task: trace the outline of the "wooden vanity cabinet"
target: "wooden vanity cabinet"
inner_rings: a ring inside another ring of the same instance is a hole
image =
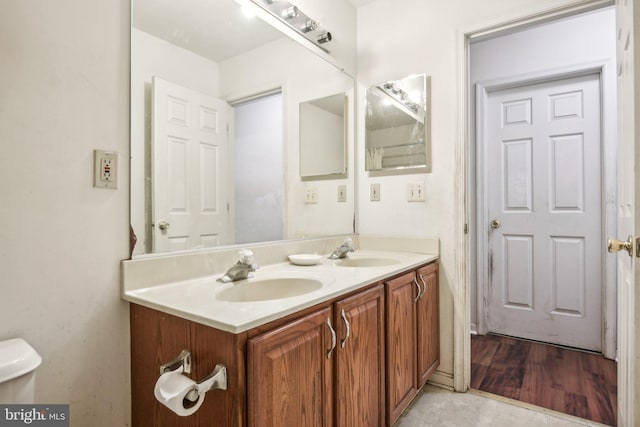
[[[332,307],[327,307],[251,339],[247,342],[248,368],[248,427],[309,426],[327,427],[331,425],[333,402],[333,359],[327,356],[328,350],[335,341],[335,333],[331,333],[328,323],[332,317]]]
[[[414,272],[408,273],[386,282],[386,298],[387,364],[386,368],[387,382],[387,425],[393,425],[437,367],[439,363],[439,331],[437,263],[432,263]]]
[[[290,315],[286,317],[238,334],[223,331],[136,304],[130,304],[131,327],[132,427],[188,427],[213,426],[221,427],[272,426],[360,427],[392,426],[438,365],[439,355],[437,262],[394,278]],[[184,348],[191,351],[194,371],[188,375],[197,381],[205,378],[218,362],[227,365],[228,389],[208,391],[203,405],[194,415],[179,417],[158,402],[152,394],[160,365],[175,358]]]
[[[132,421],[132,427],[192,427],[209,426],[240,427],[246,426],[246,371],[244,351],[247,337],[246,333],[234,334],[216,329],[169,314],[132,303],[130,308]],[[178,416],[158,402],[154,395],[154,388],[159,375],[159,366],[176,358],[184,348],[192,353],[192,373],[187,375],[197,381],[204,379],[212,372],[217,363],[223,364],[227,367],[228,379],[227,390],[212,390],[207,392],[204,403],[193,415],[184,417]]]
[[[373,427],[385,425],[385,342],[384,315],[384,290],[382,284],[338,302],[334,306],[334,316],[338,340],[336,351],[335,416],[335,427],[357,427],[362,426]]]
[[[269,426],[310,426],[323,427],[336,426],[384,426],[384,299],[383,286],[379,285],[333,304],[329,307],[317,311],[248,340],[247,346],[248,360],[248,427]]]
[[[417,341],[418,350],[417,355],[418,388],[423,386],[439,365],[440,346],[439,325],[439,297],[438,274],[438,263],[433,263],[421,268],[416,272],[418,281],[423,287],[422,294],[416,303]]]

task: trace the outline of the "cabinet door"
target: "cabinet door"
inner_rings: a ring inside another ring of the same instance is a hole
[[[427,381],[439,364],[439,310],[438,267],[438,263],[432,263],[422,268],[417,271],[418,281],[424,289],[421,297],[417,303],[417,342],[418,350],[417,354],[418,368],[418,388],[422,387]]]
[[[387,409],[388,425],[392,425],[413,398],[417,394],[416,349],[416,305],[415,301],[418,291],[415,273],[411,272],[388,282],[386,288],[387,334]]]
[[[247,382],[249,427],[276,427],[287,426],[328,427],[332,425],[332,398],[333,354],[328,355],[328,351],[332,346],[332,333],[328,325],[332,316],[332,310],[328,307],[249,340],[247,344],[248,358],[248,378]]]
[[[384,287],[381,285],[336,303],[334,313],[338,340],[336,370],[336,425],[342,427],[369,427],[384,426],[385,417],[384,334]]]

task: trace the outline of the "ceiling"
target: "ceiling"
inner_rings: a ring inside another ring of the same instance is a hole
[[[234,0],[216,0],[212,1],[192,0],[133,0],[132,23],[133,27],[216,62],[220,62],[283,37],[282,34],[256,17],[248,18],[243,14],[240,6]],[[371,3],[376,0],[349,0],[356,8]]]
[[[224,60],[283,37],[283,34],[254,16],[249,18],[243,14],[240,6],[233,0],[204,1],[200,0],[133,0],[133,27],[216,62]]]
[[[374,0],[349,0],[356,8],[373,2]]]

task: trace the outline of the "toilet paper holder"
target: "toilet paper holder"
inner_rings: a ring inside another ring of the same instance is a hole
[[[160,366],[160,375],[161,375],[167,372],[174,371],[178,369],[182,368],[182,372],[187,373],[191,373],[191,360],[192,362],[191,353],[187,350],[182,350],[182,352],[174,359]]]
[[[216,389],[227,390],[227,375],[226,366],[222,364],[216,364],[212,372],[201,381],[196,382],[195,388],[186,395],[186,398],[192,402],[196,402],[201,394],[203,394],[210,390]],[[191,373],[192,369],[192,357],[190,351],[186,350],[182,350],[182,352],[174,359],[160,366],[160,375],[169,372],[180,370],[185,373]]]

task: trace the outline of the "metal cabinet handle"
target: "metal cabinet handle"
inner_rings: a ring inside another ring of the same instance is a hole
[[[326,324],[330,331],[331,335],[332,343],[330,348],[327,352],[327,358],[330,359],[332,353],[336,346],[336,333],[332,326],[329,318],[327,318],[327,320]]]
[[[413,281],[418,289],[418,293],[414,300],[414,302],[415,304],[422,295],[422,290],[416,278],[414,277]]]
[[[419,276],[419,277],[423,285],[423,290],[421,295],[420,298],[422,298],[426,292],[427,286],[427,285],[421,273]]]
[[[346,317],[346,314],[344,309],[342,309],[340,314],[345,324],[346,328],[346,332],[345,337],[341,342],[341,348],[345,348],[346,342],[350,335],[350,324]]]

